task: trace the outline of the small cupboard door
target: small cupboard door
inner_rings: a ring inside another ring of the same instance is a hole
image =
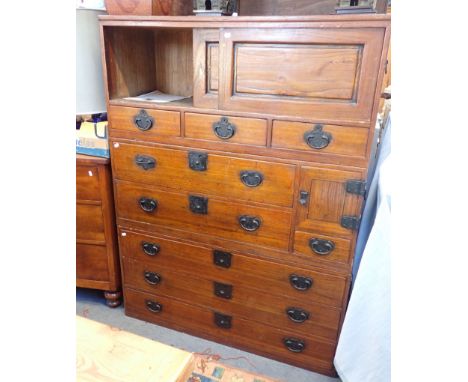
[[[219,100],[221,109],[254,112],[260,110],[267,113],[285,115],[300,115],[320,120],[353,122],[365,125],[370,121],[384,38],[385,28],[338,28],[327,27],[297,29],[293,28],[275,29],[223,29],[220,34],[220,60],[225,64],[219,79]]]
[[[319,233],[344,237],[352,237],[357,228],[352,228],[353,224],[359,224],[360,215],[365,184],[360,183],[363,178],[363,172],[339,170],[315,167],[302,167],[296,225],[296,234],[301,231]]]

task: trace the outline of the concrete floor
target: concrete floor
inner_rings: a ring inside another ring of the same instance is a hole
[[[207,352],[220,355],[222,363],[280,380],[286,382],[340,382],[340,379],[335,379],[282,363],[236,349],[192,336],[142,321],[125,316],[123,306],[113,309],[106,306],[102,291],[77,288],[76,299],[76,315],[84,316],[93,320],[111,325],[135,334],[145,337],[191,352]]]

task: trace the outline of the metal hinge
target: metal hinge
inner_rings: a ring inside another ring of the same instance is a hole
[[[361,196],[365,196],[366,192],[366,181],[362,180],[350,180],[346,181],[346,191],[347,193],[356,194]]]
[[[348,229],[355,230],[359,227],[360,221],[361,220],[360,217],[356,216],[343,216],[341,219],[341,226]]]

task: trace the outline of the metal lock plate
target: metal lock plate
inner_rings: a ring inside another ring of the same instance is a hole
[[[208,212],[208,198],[190,195],[189,196],[189,207],[192,212],[196,214],[201,214],[206,215]]]
[[[228,284],[218,283],[220,282],[215,282],[213,283],[214,289],[214,294],[219,297],[227,299],[231,299],[232,298],[232,294],[233,286]]]
[[[202,152],[190,151],[188,154],[189,168],[195,171],[206,171],[207,169],[208,154]]]
[[[231,264],[232,254],[230,253],[218,250],[213,250],[213,261],[215,265],[225,268],[230,268]]]

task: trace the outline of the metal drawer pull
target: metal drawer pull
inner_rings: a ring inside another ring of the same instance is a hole
[[[213,261],[215,265],[225,268],[230,268],[231,266],[231,262],[232,254],[227,252],[225,252],[218,250],[213,250]]]
[[[205,171],[207,170],[207,166],[208,154],[200,152],[190,151],[188,154],[189,168],[195,171]]]
[[[230,316],[215,312],[214,313],[214,321],[217,326],[224,329],[230,329],[232,326],[232,317]]]
[[[233,286],[228,284],[218,283],[220,282],[215,282],[213,283],[214,289],[214,294],[219,297],[227,299],[231,299],[232,298],[232,294]]]
[[[147,112],[143,109],[141,109],[138,114],[134,115],[133,121],[137,128],[142,131],[146,131],[151,129],[153,127],[154,121],[153,117],[147,114]]]
[[[301,323],[307,320],[310,316],[309,312],[306,311],[302,309],[294,307],[290,307],[285,310],[290,320],[297,323]]]
[[[223,117],[217,122],[213,123],[212,127],[215,134],[218,138],[223,139],[229,139],[233,136],[234,136],[236,130],[236,126],[234,124],[230,123],[227,117]]]
[[[317,254],[322,256],[330,254],[335,248],[335,245],[333,241],[322,239],[315,238],[311,238],[310,240],[309,238],[309,247]]]
[[[155,256],[160,250],[160,246],[154,243],[142,241],[141,245],[144,252],[144,253],[150,256]]]
[[[289,277],[290,284],[296,289],[301,291],[305,291],[311,288],[313,283],[313,279],[308,277],[296,275],[297,274],[291,274]]]
[[[142,209],[146,212],[153,212],[157,207],[157,201],[151,198],[143,197],[142,196],[139,200],[139,204]]]
[[[263,174],[257,171],[251,171],[245,170],[247,171],[241,171],[240,174],[240,178],[243,184],[247,186],[248,187],[256,187],[262,184],[263,180]]]
[[[154,313],[160,313],[162,310],[163,305],[159,303],[151,300],[145,300],[145,303],[148,310]]]
[[[330,133],[323,131],[323,125],[317,124],[312,131],[310,130],[304,133],[304,140],[308,145],[310,147],[316,149],[322,149],[328,146],[331,141],[332,137]]]
[[[151,169],[155,168],[156,164],[156,160],[152,157],[144,155],[136,155],[135,160],[135,164],[140,167],[145,171]]]
[[[160,274],[154,272],[146,271],[144,273],[144,277],[147,282],[152,285],[156,285],[160,283],[162,278]]]
[[[289,351],[296,353],[300,353],[304,350],[306,346],[305,341],[299,339],[288,337],[283,339],[283,343]]]
[[[307,205],[309,198],[309,192],[305,191],[300,191],[300,194],[299,203],[304,206]]]
[[[261,220],[258,218],[253,216],[243,215],[241,216],[240,216],[238,220],[241,227],[245,230],[251,232],[255,231],[259,229],[261,225]]]

